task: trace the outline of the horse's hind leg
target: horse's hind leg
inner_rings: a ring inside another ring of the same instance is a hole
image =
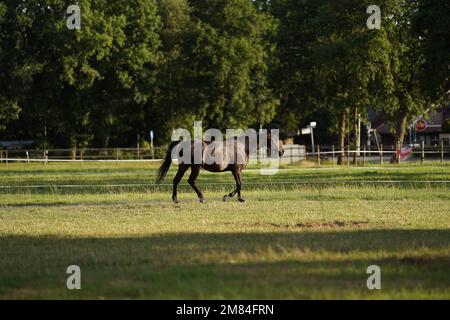
[[[245,200],[242,199],[241,194],[241,186],[242,184],[240,176],[240,170],[237,168],[233,168],[231,171],[236,182],[236,189],[232,192],[230,194],[226,195],[223,197],[223,201],[227,201],[228,199],[234,197],[238,192],[238,198],[240,202],[244,202]]]
[[[172,199],[175,204],[178,204],[179,202],[177,198],[177,187],[185,173],[189,167],[189,165],[184,164],[180,164],[178,168],[178,171],[174,179],[173,180],[173,192]]]
[[[192,187],[198,196],[201,203],[204,203],[205,201],[203,194],[197,187],[195,183],[196,180],[199,174],[201,166],[199,165],[193,165],[191,171],[190,178],[189,176],[188,182]]]

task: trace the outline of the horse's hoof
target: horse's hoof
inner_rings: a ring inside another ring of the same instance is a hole
[[[176,198],[171,199],[173,200],[174,204],[179,204],[180,203],[178,199]]]
[[[238,198],[238,201],[242,203],[243,203],[246,201],[242,198]]]
[[[200,203],[206,203],[206,200],[203,198],[201,198],[199,199]]]
[[[223,201],[226,202],[228,201],[229,197],[230,196],[226,195],[223,197]]]

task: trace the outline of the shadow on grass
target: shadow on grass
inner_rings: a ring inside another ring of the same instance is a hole
[[[160,234],[136,237],[118,238],[90,238],[9,236],[0,238],[0,298],[177,298],[313,298],[336,298],[369,297],[370,293],[365,286],[367,265],[376,264],[381,267],[383,274],[383,292],[377,295],[381,297],[423,298],[430,294],[434,297],[449,298],[450,278],[450,258],[449,254],[450,230],[344,230],[256,233],[192,233]],[[69,292],[65,287],[65,269],[72,264],[80,265],[83,275],[83,291]]]

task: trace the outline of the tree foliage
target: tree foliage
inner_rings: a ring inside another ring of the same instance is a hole
[[[338,134],[341,149],[353,123],[358,119],[365,120],[368,110],[374,110],[385,115],[393,122],[397,139],[401,144],[408,122],[432,106],[448,101],[449,28],[448,15],[450,5],[444,1],[418,0],[380,0],[382,19],[381,29],[369,30],[366,25],[368,1],[352,0],[229,0],[225,1],[209,0],[78,0],[82,15],[80,31],[66,28],[67,8],[74,1],[64,0],[9,0],[0,2],[0,130],[3,139],[37,139],[43,147],[130,146],[136,144],[136,136],[147,137],[149,130],[155,130],[157,142],[167,142],[173,129],[192,126],[193,120],[202,120],[205,127],[224,128],[242,128],[275,125],[292,134],[314,116],[327,128],[321,132],[326,136]]]

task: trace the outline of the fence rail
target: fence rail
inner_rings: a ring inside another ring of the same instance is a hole
[[[363,146],[358,149],[352,148],[348,146],[341,150],[333,146],[318,146],[314,151],[310,150],[305,150],[303,158],[299,159],[289,155],[283,158],[284,161],[293,164],[299,161],[310,161],[315,162],[320,165],[322,163],[329,163],[334,164],[338,163],[345,164],[362,165],[372,163],[377,163],[382,164],[386,162],[422,162],[430,160],[435,161],[450,161],[450,146],[444,146],[443,140],[436,146],[425,146],[423,142],[418,146],[412,146],[410,148],[396,148],[392,146],[385,147],[381,144],[379,148],[375,147],[370,148]]]
[[[73,149],[54,149],[32,150],[0,150],[0,160],[5,161],[25,161],[29,162],[44,161],[50,162],[55,161],[78,161],[129,161],[144,160],[151,161],[163,158],[167,149],[160,147],[154,148],[95,148]]]
[[[346,164],[361,165],[378,163],[393,162],[418,161],[422,162],[430,160],[443,162],[450,161],[450,147],[441,143],[437,146],[426,146],[423,144],[414,147],[410,150],[408,150],[407,155],[400,154],[398,149],[392,146],[386,147],[380,146],[380,149],[363,147],[356,149],[346,146],[342,150],[334,146],[317,146],[313,152],[312,150],[300,145],[285,145],[285,155],[281,158],[281,163],[285,165],[292,165],[304,162],[313,162],[319,165],[324,164]],[[10,162],[42,162],[45,164],[50,162],[157,162],[164,158],[167,148],[161,147],[153,148],[106,148],[98,149],[94,148],[78,149],[15,150],[0,150],[0,164],[7,164]],[[263,158],[260,154],[250,157],[254,163]]]

